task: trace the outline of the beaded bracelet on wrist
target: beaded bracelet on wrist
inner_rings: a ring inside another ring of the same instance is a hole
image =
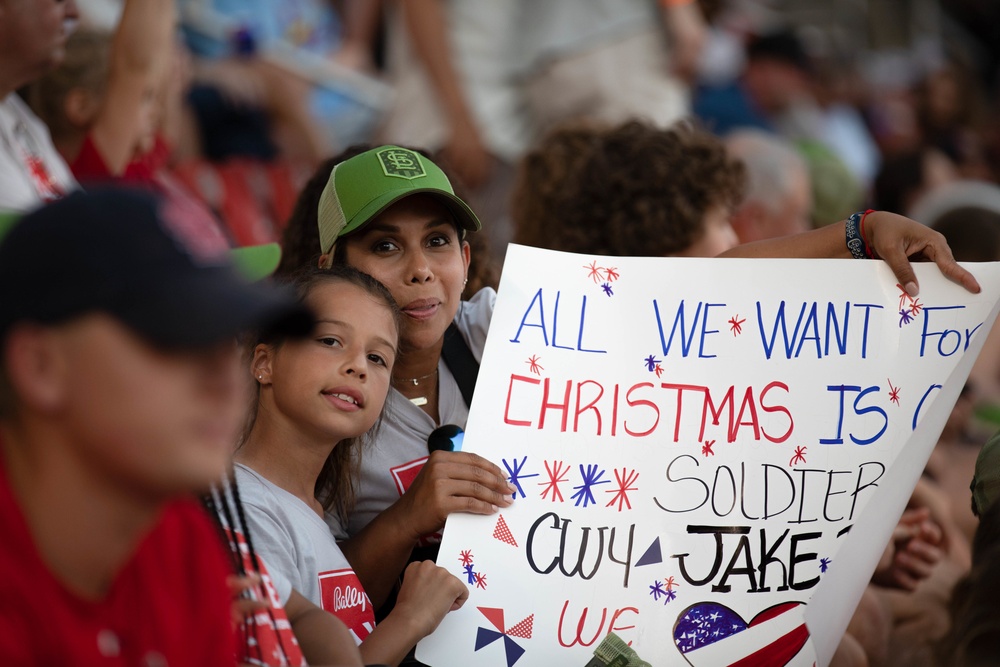
[[[860,211],[853,214],[847,219],[845,227],[847,247],[855,259],[874,259],[876,256],[869,246],[863,234],[863,228],[864,220],[871,211],[870,209],[865,211]]]

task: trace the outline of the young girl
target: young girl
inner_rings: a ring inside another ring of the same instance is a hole
[[[294,589],[314,603],[339,617],[353,633],[366,663],[397,664],[417,641],[432,631],[448,611],[462,606],[468,594],[464,583],[431,562],[414,563],[407,570],[394,611],[376,627],[371,599],[339,548],[325,520],[332,509],[345,513],[352,503],[354,465],[382,412],[396,355],[398,339],[398,311],[390,293],[373,278],[345,266],[327,272],[315,268],[300,275],[295,283],[301,299],[316,312],[318,323],[312,337],[304,340],[263,339],[254,347],[251,368],[259,387],[253,423],[236,456],[236,475],[256,548],[272,571],[280,573],[278,596],[285,601]],[[379,567],[377,555],[372,566]]]

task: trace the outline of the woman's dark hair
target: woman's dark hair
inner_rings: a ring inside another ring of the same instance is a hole
[[[485,287],[497,289],[499,281],[498,270],[492,258],[491,247],[488,235],[480,232],[468,234],[466,238],[470,247],[470,262],[465,293],[471,295],[475,294]]]
[[[306,266],[316,266],[321,252],[318,228],[318,202],[335,166],[372,148],[369,144],[357,144],[349,147],[337,155],[324,161],[320,164],[301,190],[283,232],[281,242],[282,255],[280,263],[275,272],[275,277],[290,276]]]
[[[314,491],[316,499],[320,502],[326,511],[336,511],[345,517],[354,504],[358,471],[362,451],[375,437],[381,422],[381,416],[369,432],[356,438],[345,439],[336,445],[327,459],[317,479]],[[384,285],[369,275],[348,266],[336,265],[328,270],[306,265],[284,282],[292,288],[300,302],[305,303],[314,289],[319,286],[340,283],[346,283],[360,288],[376,300],[385,305],[392,315],[398,337],[401,314],[391,294]],[[276,350],[287,341],[287,337],[274,335],[259,335],[247,351],[251,358],[256,347],[263,344]],[[252,401],[240,446],[250,434],[256,421],[259,407],[259,384]]]
[[[512,202],[517,242],[558,250],[626,256],[662,256],[683,252],[705,234],[704,217],[714,206],[733,208],[741,201],[746,183],[743,165],[728,156],[720,139],[683,123],[666,130],[636,120],[611,128],[582,125],[570,126],[554,131],[523,159]]]

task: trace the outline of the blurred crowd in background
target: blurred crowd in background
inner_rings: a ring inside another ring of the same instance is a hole
[[[276,1],[182,0],[173,8],[162,2],[162,24],[176,11],[182,35],[172,47],[169,81],[163,81],[160,133],[170,147],[169,167],[225,222],[227,233],[241,243],[279,237],[297,191],[321,162],[356,144],[398,143],[434,152],[484,219],[498,261],[513,232],[509,202],[518,163],[553,128],[575,120],[611,125],[637,117],[663,128],[682,118],[729,141],[734,154],[767,162],[758,168],[789,172],[780,191],[773,179],[750,177],[750,196],[783,213],[788,231],[833,222],[865,206],[928,218],[946,206],[927,196],[934,190],[995,208],[1000,197],[939,188],[964,180],[993,182],[1000,160],[1000,135],[990,122],[997,110],[1000,7],[985,0],[934,1],[842,0],[825,3],[789,0],[714,0],[654,3],[647,0],[453,1],[310,0]],[[80,22],[63,65],[32,88],[27,98],[50,127],[65,126],[60,100],[70,87],[101,79],[91,32],[113,32],[121,12],[122,0],[79,0]]]
[[[662,127],[689,116],[696,125],[723,137],[751,129],[787,143],[803,158],[811,182],[812,200],[797,202],[793,218],[818,225],[836,220],[864,205],[912,215],[928,190],[962,179],[993,181],[1000,154],[1000,138],[988,122],[995,112],[1000,8],[984,0],[937,1],[843,0],[821,4],[790,0],[709,0],[699,3],[604,0],[532,2],[525,0],[384,2],[380,0],[315,0],[234,2],[226,0],[184,0],[163,4],[156,25],[178,17],[182,35],[173,46],[161,91],[160,133],[170,147],[169,164],[226,221],[230,235],[258,238],[279,235],[295,191],[320,162],[357,143],[402,143],[436,152],[485,218],[499,245],[510,235],[509,198],[516,163],[553,127],[576,119],[614,124],[637,116]],[[62,100],[72,87],[98,86],[102,57],[107,68],[107,46],[96,45],[93,33],[111,35],[121,14],[122,0],[79,0],[80,26],[71,39],[65,63],[28,93],[33,107],[51,127],[67,126]],[[232,172],[266,170],[268,187],[255,187],[259,174]],[[242,185],[253,197],[241,206],[234,202]]]
[[[428,151],[483,221],[484,234],[474,235],[470,287],[495,286],[508,241],[583,252],[715,255],[734,244],[802,232],[868,208],[900,213],[941,231],[960,261],[1000,260],[1000,3],[984,0],[450,0],[77,0],[79,16],[59,65],[19,87],[17,92],[50,130],[54,144],[81,184],[108,176],[153,180],[187,206],[194,236],[209,244],[244,246],[283,240],[289,263],[317,254],[315,203],[336,162],[385,142]],[[911,533],[901,524],[895,557],[911,558],[912,579],[873,583],[850,630],[865,655],[852,664],[930,666],[948,629],[952,588],[970,571],[976,520],[969,505],[969,483],[982,445],[1000,424],[1000,333],[992,333],[911,502]],[[693,213],[693,236],[683,229],[685,204],[671,212],[670,233],[647,211],[629,209],[645,187],[682,201],[700,188],[709,192]],[[139,89],[124,90],[121,72],[150,72]],[[923,554],[906,556],[905,544],[918,535],[928,546]],[[0,193],[0,209],[29,207]],[[701,233],[715,211],[719,232]],[[587,214],[608,223],[578,226]],[[742,174],[726,171],[732,162],[742,163]],[[632,231],[620,234],[616,214]]]

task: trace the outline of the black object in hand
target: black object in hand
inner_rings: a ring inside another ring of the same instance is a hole
[[[428,437],[428,448],[430,452],[437,451],[461,451],[464,434],[464,430],[459,426],[452,424],[445,424],[435,429]]]

